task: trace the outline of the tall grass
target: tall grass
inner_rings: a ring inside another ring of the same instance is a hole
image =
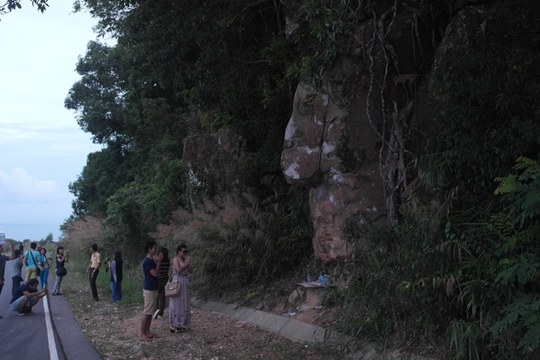
[[[63,279],[61,291],[67,296],[78,296],[82,300],[86,299],[89,303],[92,299],[90,287],[89,277],[86,273],[90,260],[90,253],[79,252],[70,252],[69,263],[65,265],[69,274]],[[122,300],[119,305],[125,305],[143,302],[142,290],[143,282],[143,278],[142,267],[130,259],[124,260],[124,275],[122,283]],[[102,254],[102,262],[96,283],[99,297],[101,301],[110,301],[112,295],[110,287],[110,272],[105,271],[106,267],[103,263],[104,259]]]

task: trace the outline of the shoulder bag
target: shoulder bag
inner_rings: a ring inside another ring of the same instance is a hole
[[[64,267],[60,268],[57,268],[56,270],[56,274],[61,277],[66,276],[67,274],[67,269]]]
[[[30,253],[34,262],[34,263],[36,270],[36,275],[39,276],[40,276],[41,271],[37,263],[33,254],[32,250],[30,250]]]
[[[176,276],[174,280],[175,281],[169,281],[165,286],[165,296],[168,297],[175,297],[179,295],[180,294],[181,284],[177,279]]]

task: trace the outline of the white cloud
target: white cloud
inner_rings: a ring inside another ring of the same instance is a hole
[[[75,181],[85,165],[88,153],[101,150],[101,146],[92,143],[90,134],[84,133],[79,127],[72,111],[64,108],[64,101],[70,88],[81,77],[74,71],[79,57],[85,54],[87,43],[96,37],[92,30],[97,21],[86,12],[71,14],[73,1],[54,1],[43,15],[27,3],[20,9],[1,18],[0,34],[2,45],[0,61],[0,186],[0,227],[11,238],[22,240],[26,238],[37,239],[45,237],[49,231],[58,232],[58,228],[72,212],[71,203],[73,198],[68,189],[69,183]]]
[[[10,175],[4,172],[0,172],[0,203],[6,204],[23,203],[44,203],[49,204],[63,202],[70,197],[69,193],[61,191],[58,187],[56,182],[48,180],[39,180],[29,175],[25,169],[19,168],[15,168]]]

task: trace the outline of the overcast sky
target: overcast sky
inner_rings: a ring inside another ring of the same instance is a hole
[[[88,42],[97,38],[91,28],[98,22],[85,12],[72,14],[71,8],[72,0],[50,1],[50,7],[42,14],[34,8],[29,0],[21,2],[22,8],[0,17],[0,200],[0,231],[6,232],[6,237],[21,241],[25,239],[39,240],[51,233],[56,241],[61,234],[59,227],[72,212],[71,203],[73,197],[68,190],[69,183],[75,181],[86,163],[87,155],[102,148],[92,143],[90,134],[84,133],[77,124],[74,113],[64,108],[64,101],[70,88],[81,77],[74,71],[78,57],[84,55]]]

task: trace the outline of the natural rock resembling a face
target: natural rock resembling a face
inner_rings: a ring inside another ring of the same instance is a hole
[[[293,112],[287,127],[281,161],[282,169],[287,181],[292,184],[310,187],[310,211],[315,230],[313,242],[316,255],[323,261],[329,261],[349,254],[349,250],[341,233],[346,219],[356,212],[377,212],[385,207],[382,181],[378,172],[377,137],[362,112],[353,110],[345,111],[337,106],[330,95],[317,92],[304,84],[299,84],[295,96]]]
[[[316,256],[327,262],[350,253],[342,234],[346,219],[357,212],[390,225],[398,225],[403,193],[407,191],[412,180],[417,178],[414,160],[423,150],[426,139],[434,135],[438,125],[433,120],[434,111],[441,104],[433,85],[444,80],[441,76],[450,65],[449,61],[462,53],[469,43],[469,37],[481,31],[484,11],[480,8],[468,6],[447,22],[437,23],[433,31],[428,27],[417,27],[415,36],[410,36],[411,24],[417,24],[422,17],[432,18],[433,14],[446,18],[448,7],[419,7],[419,14],[404,8],[388,8],[385,2],[377,2],[379,14],[391,14],[391,22],[367,17],[357,23],[359,35],[339,57],[323,77],[321,89],[316,90],[301,82],[296,90],[292,114],[287,127],[281,161],[282,171],[290,184],[310,187],[310,210],[315,232],[313,242]],[[439,44],[430,40],[436,29],[444,35]],[[359,245],[367,245],[367,239],[361,239]]]

